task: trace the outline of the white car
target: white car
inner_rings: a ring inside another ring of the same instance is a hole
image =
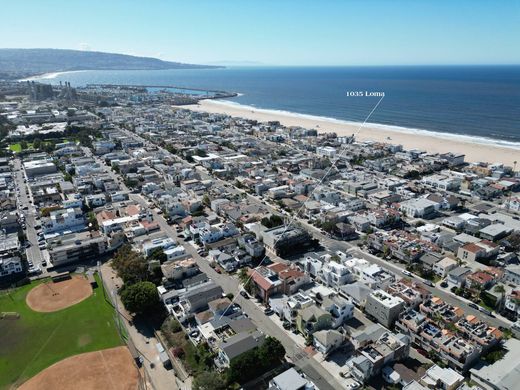
[[[402,273],[403,274],[410,277],[411,277],[415,276],[410,272],[406,270],[403,270]]]

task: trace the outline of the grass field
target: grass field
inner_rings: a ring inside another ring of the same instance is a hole
[[[0,305],[1,311],[10,312],[17,312],[21,315],[19,320],[0,320],[0,389],[8,388],[15,383],[20,383],[36,374],[45,368],[71,355],[123,345],[115,325],[113,308],[106,302],[103,295],[102,284],[98,278],[98,288],[94,289],[94,294],[90,297],[74,306],[52,313],[40,313],[32,311],[26,304],[25,297],[30,290],[37,285],[36,283],[16,289],[9,295],[0,295]]]
[[[9,145],[9,149],[14,152],[20,153],[22,150],[21,144],[19,143],[15,144],[11,144]]]

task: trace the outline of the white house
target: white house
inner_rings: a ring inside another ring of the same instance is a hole
[[[185,248],[181,245],[177,245],[179,246],[170,247],[166,249],[164,249],[164,254],[166,255],[167,261],[171,261],[183,258],[187,256],[187,254]]]
[[[406,216],[414,218],[422,218],[429,215],[433,214],[435,212],[437,203],[433,201],[423,198],[413,199],[406,201],[400,203],[400,211],[406,214]]]
[[[345,339],[343,335],[339,332],[335,330],[321,330],[313,333],[313,344],[316,350],[321,353],[325,356],[327,355],[342,345]]]
[[[16,256],[17,257],[13,257],[0,259],[0,277],[2,277],[10,275],[16,273],[22,272],[23,268],[22,266],[22,262],[20,258]]]
[[[341,286],[353,282],[355,278],[347,267],[341,263],[337,263],[333,261],[328,261],[330,262],[325,263],[321,269],[318,273],[318,275],[321,280],[325,285],[338,289]]]
[[[354,304],[348,300],[338,295],[333,295],[335,296],[324,297],[321,307],[332,315],[332,327],[337,328],[345,323],[349,319],[353,318],[354,310]]]
[[[449,257],[444,257],[443,259],[433,265],[433,272],[441,277],[445,277],[446,276],[448,272],[452,270],[458,266],[458,262],[455,260]]]
[[[146,257],[152,254],[154,250],[161,248],[165,251],[166,250],[175,247],[176,243],[172,238],[164,236],[165,237],[158,238],[151,240],[147,240],[142,242],[142,251]]]
[[[68,230],[79,230],[85,226],[85,219],[82,211],[78,208],[70,208],[66,209],[62,209],[51,212],[49,217],[45,219],[45,221],[42,225],[43,232],[46,234],[62,232]]]

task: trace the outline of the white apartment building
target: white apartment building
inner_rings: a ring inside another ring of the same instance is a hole
[[[45,219],[44,223],[42,225],[43,232],[46,234],[56,233],[60,233],[66,231],[76,231],[80,230],[85,227],[85,219],[82,210],[78,208],[70,208],[66,209],[62,209],[51,212],[49,217]]]
[[[377,290],[368,296],[364,311],[371,316],[381,324],[388,328],[392,327],[402,310],[404,310],[405,303],[403,299],[391,295],[383,290]]]
[[[337,289],[341,286],[353,282],[355,278],[350,271],[345,265],[331,261],[325,263],[318,273],[319,279],[326,285],[333,288]]]
[[[165,236],[157,239],[143,241],[142,246],[142,250],[143,254],[147,257],[153,253],[153,251],[160,248],[166,251],[167,249],[175,247],[176,245],[175,241],[171,238]]]
[[[348,300],[338,295],[335,295],[324,298],[321,307],[332,315],[332,327],[337,328],[345,323],[349,319],[353,318],[354,312],[354,304]]]
[[[322,147],[317,147],[316,149],[316,153],[317,155],[326,157],[333,158],[335,157],[337,152],[336,149],[336,148],[329,146],[326,146]]]
[[[4,258],[0,259],[0,277],[4,277],[12,274],[22,272],[23,268],[21,259],[19,257],[15,256],[15,257]]]

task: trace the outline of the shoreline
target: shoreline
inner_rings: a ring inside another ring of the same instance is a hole
[[[493,163],[497,162],[512,166],[513,162],[520,159],[520,143],[489,139],[464,135],[445,134],[419,129],[411,129],[395,126],[371,123],[366,122],[355,139],[362,141],[374,141],[395,144],[402,144],[405,149],[415,149],[424,150],[431,153],[444,153],[449,152],[465,154],[467,162],[484,162]],[[198,104],[181,107],[194,111],[222,114],[265,122],[270,121],[277,121],[286,126],[297,126],[310,129],[317,129],[319,133],[336,132],[338,136],[349,136],[356,132],[362,124],[337,119],[275,110],[261,109],[233,102],[210,100],[200,100]]]
[[[33,75],[28,77],[16,80],[20,82],[31,81],[45,80],[54,79],[63,74],[69,73],[73,73],[84,72],[88,70],[72,70],[70,71],[64,71],[50,72]]]

